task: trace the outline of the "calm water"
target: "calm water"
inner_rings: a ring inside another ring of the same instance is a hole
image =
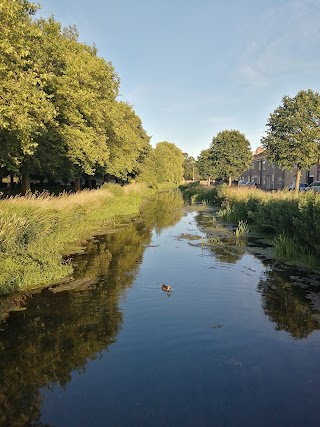
[[[245,246],[215,245],[211,247],[202,246],[206,238],[205,227],[211,222],[212,214],[183,210],[180,193],[163,193],[146,204],[139,218],[128,220],[113,233],[97,237],[88,243],[85,253],[74,256],[76,289],[70,290],[66,284],[13,302],[26,309],[10,313],[1,323],[0,340],[0,425],[7,426],[178,426],[319,426],[320,352],[319,277],[302,270],[294,271],[249,253]],[[169,295],[161,290],[161,283],[170,283],[173,289]]]

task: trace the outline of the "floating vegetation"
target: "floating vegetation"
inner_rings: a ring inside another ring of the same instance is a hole
[[[220,323],[216,323],[212,325],[212,328],[215,329],[219,329],[223,327],[224,326]]]
[[[202,237],[198,235],[194,235],[186,233],[183,233],[178,236],[177,235],[177,239],[181,239],[192,240],[190,241],[194,240],[198,240],[202,239]]]

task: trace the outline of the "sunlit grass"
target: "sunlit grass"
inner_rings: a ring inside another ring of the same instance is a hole
[[[11,197],[0,201],[0,293],[7,293],[18,290],[26,290],[45,285],[62,278],[71,273],[72,269],[70,263],[63,261],[61,253],[66,252],[68,246],[89,237],[97,229],[114,223],[114,218],[119,215],[132,215],[138,212],[142,196],[153,192],[140,184],[129,185],[125,187],[111,184],[106,184],[101,189],[92,191],[87,190],[74,194],[65,193],[58,196],[52,196],[47,193],[32,195],[25,197]]]
[[[238,225],[235,231],[235,235],[236,239],[239,239],[245,237],[249,232],[249,227],[246,221],[240,221],[239,220]]]

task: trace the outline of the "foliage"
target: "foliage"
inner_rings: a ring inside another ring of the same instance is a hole
[[[1,163],[0,167],[12,172],[22,171],[25,159],[34,155],[38,145],[37,138],[53,120],[56,113],[49,96],[45,91],[45,86],[48,75],[44,72],[38,52],[41,42],[41,32],[31,18],[37,9],[32,3],[24,0],[13,1],[9,0],[2,0],[0,6],[0,30],[1,34],[0,45],[0,152]]]
[[[205,149],[200,152],[200,154],[197,159],[197,167],[199,172],[200,178],[207,180],[209,180],[208,181],[210,185],[210,180],[215,177],[217,177],[217,172],[213,164],[211,153],[211,149]]]
[[[114,102],[108,110],[106,110],[106,115],[108,119],[108,126],[107,130],[108,138],[107,144],[110,151],[110,157],[107,163],[106,171],[111,175],[121,178],[126,179],[128,175],[133,176],[137,175],[143,168],[142,164],[144,159],[151,151],[150,143],[150,139],[143,128],[141,120],[135,113],[132,107],[128,104],[124,102]]]
[[[196,161],[194,157],[190,156],[186,153],[182,153],[184,154],[184,158],[183,167],[184,171],[183,175],[185,180],[193,180],[193,181],[198,178],[197,162]]]
[[[155,150],[155,166],[158,182],[169,182],[173,183],[178,184],[183,180],[183,168],[184,156],[182,152],[175,144],[165,141],[157,143]]]
[[[141,121],[131,106],[124,102],[116,100],[119,92],[119,78],[111,64],[98,56],[96,47],[79,42],[76,27],[63,28],[52,16],[49,20],[32,18],[38,8],[26,0],[9,1],[3,0],[0,5],[0,28],[2,36],[0,43],[0,148],[1,168],[3,173],[12,173],[22,176],[23,188],[21,192],[25,193],[30,187],[29,175],[65,179],[86,176],[109,174],[122,179],[133,177],[141,172],[143,162],[150,152],[149,138],[142,126]]]
[[[308,169],[319,160],[320,152],[320,94],[309,89],[309,91],[300,91],[295,97],[283,96],[282,103],[270,116],[267,125],[268,127],[267,136],[262,139],[262,143],[272,161],[278,164],[284,169],[292,170],[297,166],[296,189],[298,193],[301,173],[302,169]]]
[[[250,144],[243,134],[236,130],[225,130],[220,132],[213,138],[210,150],[210,155],[213,167],[218,177],[229,178],[229,185],[231,185],[232,177],[238,177],[242,172],[248,168],[252,160],[252,154],[250,148]]]

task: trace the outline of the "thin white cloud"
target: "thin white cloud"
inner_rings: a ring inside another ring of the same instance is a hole
[[[240,78],[244,81],[244,83],[250,84],[254,86],[260,87],[267,86],[268,83],[266,78],[263,72],[259,71],[257,70],[259,69],[254,69],[253,66],[249,65],[242,65],[239,70],[239,74]]]
[[[316,0],[291,0],[283,2],[279,2],[274,8],[270,8],[253,23],[248,30],[248,34],[254,34],[254,39],[249,36],[233,77],[239,82],[250,86],[263,87],[270,85],[273,81],[286,76],[294,75],[299,72],[307,73],[320,65],[320,59],[316,54],[310,55],[313,48],[316,53],[320,40],[320,2]]]

